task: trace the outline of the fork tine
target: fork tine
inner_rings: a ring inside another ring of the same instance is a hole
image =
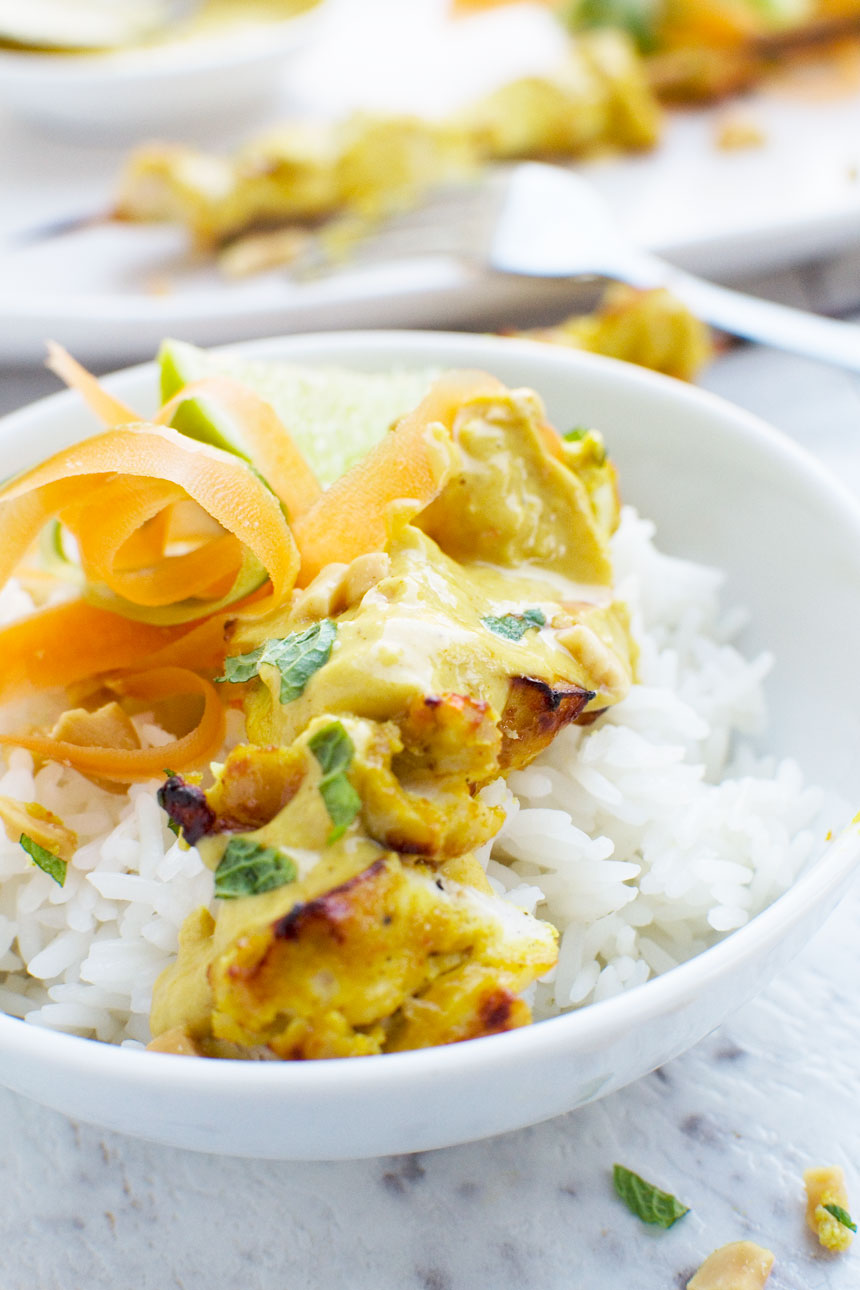
[[[415,206],[385,215],[375,227],[358,222],[353,233],[347,223],[327,235],[322,234],[290,268],[295,277],[307,280],[358,267],[367,267],[387,262],[441,255],[466,259],[484,258],[503,195],[499,189],[498,176],[444,186],[431,191]]]

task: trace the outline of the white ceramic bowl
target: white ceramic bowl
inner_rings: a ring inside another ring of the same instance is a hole
[[[114,1048],[0,1017],[0,1078],[7,1086],[77,1118],[177,1146],[249,1156],[306,1159],[346,1158],[423,1150],[479,1138],[552,1117],[622,1087],[691,1046],[755,993],[790,961],[845,892],[860,853],[858,827],[854,823],[776,903],[712,949],[634,991],[525,1029],[442,1048],[349,1060],[291,1064],[206,1061]],[[860,623],[860,507],[814,460],[760,421],[708,394],[633,367],[522,341],[448,334],[391,332],[322,335],[257,342],[240,348],[248,355],[340,364],[371,370],[412,365],[483,367],[510,383],[537,388],[557,425],[592,424],[603,430],[619,470],[624,496],[657,522],[660,545],[670,551],[725,568],[729,599],[747,604],[754,614],[748,645],[773,649],[777,661],[768,686],[772,715],[769,743],[777,751],[795,756],[813,780],[852,798],[860,781],[860,668],[855,664]],[[0,426],[2,474],[17,470],[93,429],[74,395],[61,394],[7,418]],[[155,370],[147,364],[110,380],[115,393],[143,409],[155,403]]]
[[[236,117],[262,108],[280,89],[286,62],[306,46],[320,19],[324,0],[320,0],[316,7],[287,20],[234,31],[213,30],[190,39],[93,54],[63,54],[0,50],[0,101],[16,114],[47,127],[86,134],[99,140],[139,137],[141,131],[164,131],[172,138],[179,126],[213,120],[235,123]]]

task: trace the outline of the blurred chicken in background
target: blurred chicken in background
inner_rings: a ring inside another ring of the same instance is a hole
[[[466,177],[487,162],[517,158],[548,157],[569,160],[609,147],[628,150],[652,147],[659,135],[659,110],[630,35],[606,29],[585,33],[569,42],[557,74],[518,78],[441,122],[409,115],[384,117],[359,113],[332,125],[283,124],[259,134],[231,156],[209,154],[178,144],[148,144],[132,153],[122,175],[116,213],[121,220],[176,220],[187,227],[196,246],[216,250],[244,233],[286,224],[312,222],[342,214],[372,218],[415,203],[432,186]]]
[[[860,3],[856,0],[533,0],[555,11],[571,32],[596,27],[626,31],[633,38],[646,63],[648,80],[657,95],[666,102],[700,102],[735,93],[758,81],[782,60],[829,44],[838,54],[840,45],[860,33]],[[512,0],[451,0],[452,14],[464,14],[508,3]]]
[[[559,51],[552,68],[489,82],[475,66],[476,96],[449,106],[441,95],[438,115],[375,108],[289,119],[254,132],[234,149],[210,150],[176,139],[138,144],[127,156],[119,178],[113,215],[120,222],[173,224],[186,231],[193,260],[216,265],[225,279],[236,279],[290,267],[312,246],[323,247],[329,260],[347,265],[354,245],[388,215],[416,206],[433,188],[466,183],[496,164],[535,158],[563,164],[652,149],[660,143],[667,107],[723,98],[814,50],[842,50],[860,28],[860,0],[531,0]],[[711,354],[709,331],[668,294],[612,289],[593,310],[529,332],[534,338],[613,355],[692,380]],[[451,26],[484,23],[487,10],[513,0],[438,0]],[[719,148],[760,146],[761,132],[726,121],[714,141]],[[245,16],[261,17],[280,0],[260,0]],[[230,0],[209,0],[208,8],[229,7]]]

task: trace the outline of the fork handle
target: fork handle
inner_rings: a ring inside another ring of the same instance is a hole
[[[734,291],[686,273],[649,256],[651,270],[660,269],[660,285],[665,286],[703,320],[731,334],[860,373],[860,326],[836,320]]]

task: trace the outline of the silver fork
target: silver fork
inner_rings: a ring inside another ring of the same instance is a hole
[[[598,277],[621,281],[640,288],[666,287],[699,317],[728,333],[855,371],[860,371],[860,327],[733,291],[687,273],[635,246],[618,226],[608,206],[589,183],[573,171],[541,163],[522,163],[499,168],[474,183],[439,190],[414,210],[390,217],[351,246],[347,259],[351,267],[437,254],[454,256],[503,273],[544,278]],[[324,248],[318,245],[295,266],[298,276],[311,277],[345,265],[329,259]]]

